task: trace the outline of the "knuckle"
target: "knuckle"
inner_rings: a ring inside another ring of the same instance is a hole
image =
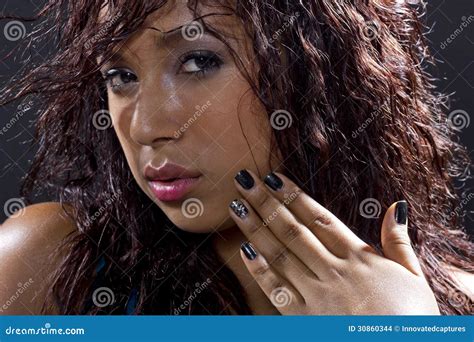
[[[256,206],[261,208],[266,206],[269,204],[271,197],[267,192],[261,189],[258,189],[253,195],[253,199]]]
[[[391,245],[395,245],[411,247],[411,242],[405,235],[397,233],[392,233],[387,239],[386,245],[387,244]]]
[[[293,240],[298,237],[301,233],[301,228],[298,224],[294,222],[291,222],[286,225],[283,233],[285,238],[290,241]]]
[[[270,267],[268,263],[265,263],[257,267],[254,271],[254,275],[258,278],[260,278],[266,275],[270,269]]]
[[[316,211],[312,213],[313,220],[308,224],[311,228],[322,229],[320,228],[326,229],[330,227],[332,223],[331,219],[325,214],[318,211]]]
[[[271,260],[271,263],[274,264],[284,265],[285,264],[289,261],[289,253],[287,249],[286,248],[282,248],[282,249],[275,253]]]
[[[286,205],[288,205],[295,200],[301,195],[302,191],[301,189],[296,186],[292,186],[289,190],[285,192],[285,196],[284,203]]]
[[[337,266],[339,267],[331,267],[329,270],[331,276],[335,279],[343,279],[347,278],[348,274],[347,270],[343,267]]]
[[[255,233],[259,232],[262,227],[263,226],[256,223],[251,223],[253,224],[250,224],[248,228],[248,232],[252,235],[257,234]]]
[[[284,287],[284,285],[282,281],[277,278],[273,278],[275,279],[271,279],[269,283],[269,287],[272,289],[279,289]]]
[[[375,254],[379,254],[376,249],[369,245],[364,245],[363,247],[350,249],[346,251],[345,259],[350,261],[351,262],[355,265],[369,265],[373,259],[373,258]]]

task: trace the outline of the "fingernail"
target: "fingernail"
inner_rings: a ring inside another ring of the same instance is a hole
[[[247,190],[252,188],[254,185],[254,181],[252,177],[248,171],[244,169],[244,170],[239,171],[235,177],[235,178],[240,185],[245,189]]]
[[[253,260],[257,257],[257,253],[256,251],[249,242],[245,242],[241,244],[241,249],[244,253],[248,260]]]
[[[236,199],[232,201],[229,206],[233,210],[235,214],[241,218],[243,218],[247,216],[248,214],[248,210],[244,203],[237,199]]]
[[[403,200],[396,203],[395,212],[395,221],[399,224],[406,224],[407,220],[407,202]]]
[[[282,188],[283,184],[283,183],[282,179],[272,172],[266,176],[264,180],[265,184],[266,184],[275,191],[276,191]]]

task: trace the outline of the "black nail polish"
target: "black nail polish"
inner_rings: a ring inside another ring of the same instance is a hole
[[[242,242],[241,248],[245,255],[249,260],[253,260],[257,257],[257,253],[250,243],[248,242],[244,242],[243,244]]]
[[[248,214],[248,210],[246,206],[240,200],[236,199],[232,201],[229,206],[233,210],[235,214],[241,218],[243,218],[247,216]]]
[[[235,178],[242,187],[247,190],[251,189],[254,185],[254,181],[252,177],[249,172],[244,169],[244,170],[239,171],[235,177]]]
[[[403,200],[396,203],[395,212],[395,219],[398,224],[406,224],[407,220],[407,202]]]
[[[266,184],[275,191],[276,191],[282,188],[283,184],[283,180],[274,173],[272,172],[266,176],[264,180],[265,184]]]

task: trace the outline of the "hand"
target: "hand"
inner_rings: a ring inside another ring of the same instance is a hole
[[[230,206],[230,214],[250,242],[242,244],[241,255],[249,271],[276,308],[283,314],[346,315],[391,315],[402,314],[407,315],[440,314],[436,300],[423,274],[407,234],[406,202],[402,201],[393,204],[386,212],[382,226],[382,237],[383,257],[357,236],[333,214],[306,194],[281,173],[272,173],[265,178],[265,183],[261,181],[250,171],[243,170],[236,175],[236,186],[245,199],[233,201]]]

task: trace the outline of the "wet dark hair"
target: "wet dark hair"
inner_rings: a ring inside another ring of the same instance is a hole
[[[469,160],[447,120],[446,96],[437,93],[425,65],[431,61],[425,42],[421,18],[425,10],[423,4],[413,7],[405,1],[310,0],[306,1],[237,1],[231,4],[225,1],[208,2],[219,12],[230,12],[239,18],[252,43],[255,70],[244,70],[239,57],[233,52],[235,60],[270,116],[277,110],[285,110],[292,122],[287,128],[273,130],[272,143],[281,153],[285,173],[305,191],[330,210],[367,242],[379,250],[381,219],[370,219],[360,213],[358,205],[369,199],[380,204],[381,213],[396,200],[405,199],[409,202],[409,233],[423,270],[435,294],[442,314],[471,314],[472,302],[456,285],[443,263],[474,273],[472,262],[474,247],[464,231],[460,205],[461,191],[454,187],[455,181],[462,185],[468,173]],[[68,251],[58,270],[52,275],[44,312],[56,307],[61,314],[120,314],[124,312],[131,289],[135,287],[139,294],[136,312],[140,314],[172,314],[192,294],[197,285],[209,279],[208,287],[179,314],[251,314],[243,290],[236,277],[217,256],[206,234],[187,233],[174,226],[159,208],[143,193],[134,180],[114,131],[96,129],[93,124],[93,114],[107,109],[107,99],[97,61],[98,56],[110,57],[117,44],[141,27],[146,16],[164,5],[167,1],[95,0],[50,0],[36,17],[44,20],[28,38],[29,47],[47,37],[54,37],[57,51],[39,66],[32,66],[5,89],[0,99],[3,104],[35,93],[43,102],[36,124],[36,143],[40,147],[22,187],[22,194],[31,201],[34,192],[45,191],[69,208],[78,229],[63,242]],[[115,303],[107,307],[89,306],[96,266],[100,256],[107,260],[102,284],[114,290]],[[198,19],[205,1],[189,1],[189,7]],[[226,39],[203,18],[202,23],[220,39]],[[100,13],[105,4],[108,8],[108,18],[105,22]]]

